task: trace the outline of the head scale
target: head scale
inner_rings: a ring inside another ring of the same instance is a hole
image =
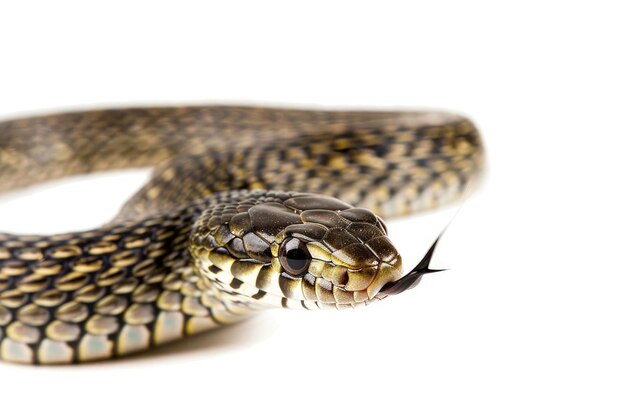
[[[384,297],[380,292],[383,287],[398,280],[402,271],[401,258],[387,236],[386,228],[382,220],[369,210],[353,207],[335,198],[315,194],[257,191],[240,191],[230,202],[216,205],[205,211],[195,224],[191,238],[191,251],[201,276],[227,292],[255,299],[260,303],[288,307],[312,308],[323,307],[341,308],[362,305]]]

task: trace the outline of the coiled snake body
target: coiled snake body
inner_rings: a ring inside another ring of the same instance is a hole
[[[5,191],[60,177],[110,169],[155,166],[154,175],[110,223],[96,230],[52,236],[0,235],[0,357],[7,361],[42,364],[65,363],[103,359],[135,352],[238,320],[263,307],[344,309],[365,305],[415,285],[416,274],[401,277],[401,258],[388,238],[382,218],[412,213],[454,200],[482,168],[482,150],[476,129],[469,120],[453,114],[428,112],[316,111],[245,107],[213,106],[103,110],[18,119],[0,123],[0,190]]]

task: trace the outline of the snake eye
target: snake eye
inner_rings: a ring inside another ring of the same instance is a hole
[[[296,238],[292,238],[285,241],[282,246],[279,253],[279,260],[283,268],[290,274],[296,276],[303,274],[307,269],[311,260],[311,257],[305,243]]]

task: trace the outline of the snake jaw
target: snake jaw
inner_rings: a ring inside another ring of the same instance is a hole
[[[371,300],[375,298],[385,286],[398,280],[402,274],[402,261],[400,256],[397,256],[392,263],[382,262],[380,264],[378,270],[374,279],[366,289],[368,297]]]

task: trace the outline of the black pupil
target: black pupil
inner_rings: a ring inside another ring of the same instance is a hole
[[[305,251],[299,248],[291,249],[286,252],[286,259],[289,266],[291,269],[298,271],[306,267],[308,260],[307,253],[306,255]]]

